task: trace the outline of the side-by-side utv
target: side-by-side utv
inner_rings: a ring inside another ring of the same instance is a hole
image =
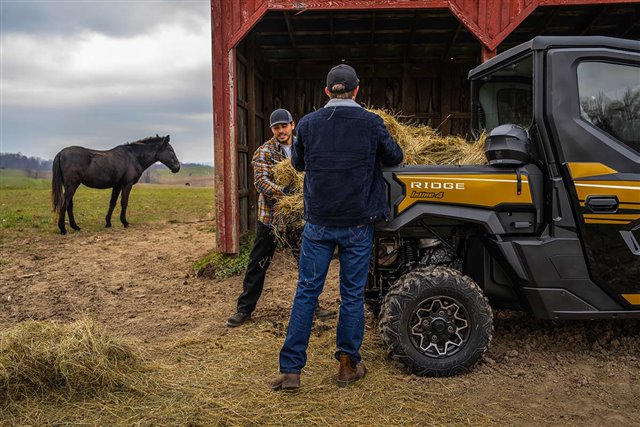
[[[587,319],[640,318],[640,42],[603,37],[537,37],[488,61],[469,72],[472,94],[472,135],[487,131],[486,154],[489,165],[441,166],[403,166],[384,169],[392,215],[389,222],[376,228],[373,259],[366,294],[367,304],[380,314],[380,331],[391,356],[416,374],[435,376],[453,375],[471,369],[487,349],[492,336],[492,307],[524,310],[537,317],[549,319]]]

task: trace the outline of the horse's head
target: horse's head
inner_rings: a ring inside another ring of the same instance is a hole
[[[157,160],[159,161],[169,168],[173,173],[177,173],[180,169],[180,163],[175,153],[173,147],[169,143],[170,139],[170,135],[166,135],[168,136],[163,137],[159,147],[157,151]]]

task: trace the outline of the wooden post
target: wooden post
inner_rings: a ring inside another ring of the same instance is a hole
[[[439,126],[439,129],[442,135],[449,135],[451,131],[451,122],[450,118],[451,112],[451,83],[452,81],[450,73],[451,73],[449,62],[443,62],[441,69],[441,91],[440,95],[441,105],[440,111],[441,115]]]
[[[481,45],[481,60],[483,63],[492,58],[496,56],[496,49],[492,50],[488,49],[485,45]]]
[[[235,76],[235,49],[226,46],[227,34],[230,33],[231,11],[228,3],[222,2],[213,2],[211,11],[213,27],[212,42],[212,51],[214,102],[214,138],[216,199],[216,246],[218,251],[228,253],[237,253],[239,249],[239,239],[238,235],[239,221],[237,213],[238,204],[237,177],[237,160],[235,126],[236,98],[234,82]]]
[[[255,92],[256,82],[256,75],[255,63],[256,59],[255,48],[255,36],[251,35],[247,42],[247,90],[248,112],[247,124],[248,128],[248,139],[247,143],[248,147],[248,154],[249,164],[256,149],[263,141],[256,141],[256,96]],[[256,225],[256,217],[257,195],[254,186],[253,171],[251,165],[247,168],[248,198],[248,226],[250,230],[254,230]]]
[[[417,91],[415,78],[410,74],[409,70],[410,64],[403,64],[402,89],[402,100],[401,104],[403,113],[409,116],[414,116],[416,113],[416,93]]]

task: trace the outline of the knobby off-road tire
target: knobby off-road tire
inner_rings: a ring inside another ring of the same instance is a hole
[[[450,376],[470,371],[482,357],[491,342],[493,329],[492,312],[488,301],[477,284],[469,277],[462,275],[459,271],[445,267],[428,267],[414,270],[400,277],[389,291],[382,306],[379,327],[383,341],[393,359],[402,363],[410,373],[422,376]]]

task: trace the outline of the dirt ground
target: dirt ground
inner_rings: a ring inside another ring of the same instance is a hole
[[[69,321],[86,314],[119,334],[135,337],[154,347],[189,334],[214,337],[226,334],[225,318],[234,312],[236,298],[242,285],[240,276],[217,282],[193,276],[192,263],[215,246],[211,222],[137,225],[125,230],[118,226],[98,233],[82,232],[61,236],[51,234],[44,237],[7,239],[2,247],[0,281],[0,327],[9,327],[27,319]],[[476,407],[500,425],[640,425],[640,321],[597,322],[554,322],[537,320],[521,313],[499,312],[495,316],[495,333],[490,351],[474,372],[459,377],[434,380],[406,376],[406,381],[423,381],[425,386],[448,390],[447,398]],[[296,280],[293,262],[284,252],[278,252],[269,272],[263,296],[254,315],[254,322],[283,322],[287,320]],[[337,267],[333,265],[321,301],[327,307],[338,310]],[[368,313],[367,334],[377,334],[375,320]]]

